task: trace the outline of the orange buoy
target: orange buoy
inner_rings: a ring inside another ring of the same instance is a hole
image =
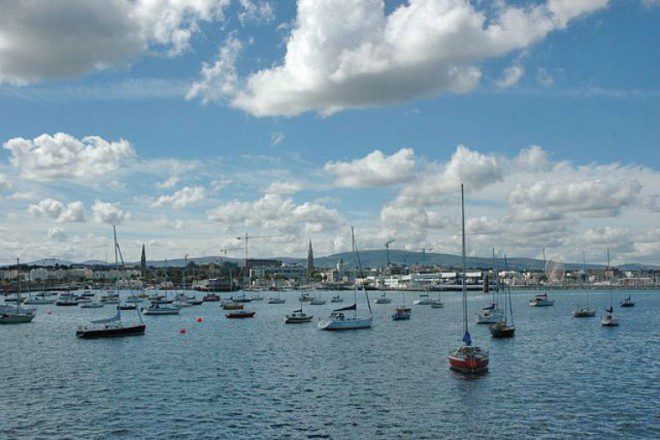
[[[196,319],[197,323],[201,323],[203,322],[203,318],[201,317],[199,317]]]
[[[184,328],[181,328],[179,331],[180,334],[186,334],[187,332],[188,331]]]

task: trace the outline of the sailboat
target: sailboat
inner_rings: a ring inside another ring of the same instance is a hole
[[[12,324],[29,323],[35,318],[35,308],[27,309],[21,307],[22,302],[21,297],[20,263],[20,261],[17,257],[17,259],[18,291],[16,295],[17,300],[16,302],[16,306],[8,306],[0,307],[0,324]]]
[[[627,295],[629,296],[620,301],[620,307],[624,308],[628,308],[636,306],[635,305],[635,304],[631,299],[631,295]]]
[[[492,299],[491,303],[480,311],[477,316],[477,324],[492,324],[502,322],[504,315],[503,311],[499,307],[497,293],[497,289],[492,289]],[[493,247],[492,262],[494,272],[495,270],[495,251]]]
[[[320,291],[317,291],[317,295],[315,295],[309,303],[311,305],[325,305],[327,302],[322,296]]]
[[[285,324],[298,324],[311,322],[313,315],[308,315],[303,312],[303,300],[300,303],[300,309],[294,310],[291,314],[286,316]]]
[[[419,294],[419,299],[413,301],[413,304],[418,305],[431,305],[431,301],[428,294]]]
[[[359,316],[357,312],[357,295],[358,287],[356,282],[354,288],[354,304],[349,306],[333,310],[328,318],[319,321],[317,326],[321,329],[330,331],[347,330],[370,328],[372,324],[373,317],[371,311],[369,299],[367,292],[363,285],[369,313],[367,316]],[[361,274],[361,267],[359,255],[355,241],[354,232],[354,228],[351,226],[351,236],[353,252],[357,256],[358,268]],[[352,314],[344,313],[346,312],[353,312]]]
[[[477,346],[473,346],[470,334],[468,330],[467,296],[466,283],[466,248],[465,225],[464,194],[463,184],[461,184],[461,202],[462,224],[462,295],[463,317],[463,327],[464,333],[462,339],[463,344],[460,346],[451,350],[449,356],[450,369],[465,374],[476,375],[487,371],[489,363],[489,353]]]
[[[619,321],[617,317],[614,312],[612,294],[610,289],[610,306],[606,309],[605,313],[601,319],[602,326],[610,327],[619,325]]]
[[[93,320],[90,325],[84,326],[79,326],[76,332],[76,337],[83,339],[92,339],[131,336],[139,336],[144,335],[146,328],[138,312],[137,315],[139,320],[139,324],[124,324],[122,321],[121,311],[118,307],[116,313],[113,317],[97,320]],[[115,294],[117,291],[117,287],[119,279],[119,255],[122,254],[117,241],[116,228],[113,224],[114,251],[115,253]]]
[[[163,300],[151,301],[151,304],[146,308],[141,309],[143,315],[157,316],[164,315],[179,315],[182,306],[174,305],[167,297],[167,292],[166,292]],[[165,282],[167,282],[167,260],[166,265],[164,270],[165,278]]]
[[[391,298],[387,297],[385,292],[383,292],[380,296],[375,299],[374,302],[377,304],[388,304],[392,302]]]
[[[28,298],[21,304],[28,305],[47,305],[54,304],[55,300],[55,297],[50,296],[46,294],[45,289],[44,283],[42,280],[42,288],[41,293],[34,296],[31,295],[31,293],[28,293]]]
[[[504,313],[503,320],[499,322],[490,325],[489,330],[493,338],[497,339],[514,337],[515,331],[515,326],[513,320],[513,310],[512,306],[510,285],[507,284],[505,293],[504,294]],[[508,264],[505,254],[505,267],[508,271]],[[508,307],[508,317],[507,314],[507,305]],[[510,323],[508,322],[510,317]]]
[[[343,302],[343,301],[342,297],[338,294],[337,294],[330,299],[330,303],[339,303]]]
[[[589,287],[588,283],[589,279],[586,264],[586,257],[583,251],[583,265],[585,274],[586,282],[585,280],[586,288],[586,304],[575,308],[572,312],[573,317],[579,318],[590,317],[594,317],[597,309],[589,307]]]

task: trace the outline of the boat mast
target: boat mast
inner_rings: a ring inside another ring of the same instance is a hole
[[[117,237],[116,232],[116,227],[113,223],[112,228],[113,226],[114,255],[115,259],[115,283],[114,288],[115,295],[119,296],[118,295],[119,268],[118,249]],[[119,314],[119,318],[121,321],[121,314],[119,306],[117,306],[117,313]]]
[[[354,252],[356,256],[357,260],[357,265],[359,273],[363,280],[363,288],[365,295],[369,312],[371,314],[372,312],[369,299],[368,293],[366,287],[364,283],[364,274],[362,268],[359,252],[357,245],[355,241],[354,232],[354,228],[355,227],[351,226],[351,233]]]
[[[466,276],[466,250],[465,227],[464,191],[464,186],[461,182],[461,206],[462,228],[462,282],[463,316],[463,320],[464,332],[463,341],[467,346],[471,345],[471,339],[468,331],[467,312]]]
[[[506,289],[506,293],[505,302],[508,296],[508,301],[509,315],[511,320],[511,324],[513,327],[514,323],[513,312],[511,298],[511,288],[509,284],[507,282]],[[506,254],[504,255],[505,263],[505,271],[509,272],[508,271],[508,262]],[[506,313],[506,304],[505,306],[505,315]],[[505,319],[505,323],[506,325],[506,321]]]
[[[589,280],[587,268],[586,259],[586,255],[584,251],[583,252],[583,268],[585,275],[584,285],[586,286],[586,298],[587,306],[589,306],[589,291],[588,284]]]
[[[17,297],[16,308],[18,312],[19,308],[20,310],[22,289],[20,271],[20,261],[19,257],[16,258],[17,264],[17,277],[18,287]]]

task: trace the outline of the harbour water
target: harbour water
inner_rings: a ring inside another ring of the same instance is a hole
[[[299,306],[296,292],[282,293],[288,302],[278,306],[256,301],[245,306],[258,312],[253,319],[227,320],[218,302],[185,309],[177,316],[143,317],[148,327],[145,336],[108,340],[78,340],[74,336],[76,326],[94,318],[111,316],[113,306],[89,310],[73,307],[39,306],[34,323],[0,327],[0,370],[3,374],[0,395],[0,438],[145,438],[480,438],[660,438],[660,291],[632,291],[636,307],[622,310],[617,304],[628,292],[613,293],[621,323],[618,328],[601,327],[599,317],[609,303],[609,292],[590,292],[590,302],[598,308],[597,318],[573,319],[570,312],[575,303],[584,303],[585,291],[550,292],[557,299],[555,307],[531,308],[526,303],[537,291],[517,291],[512,294],[515,310],[516,338],[492,341],[486,326],[474,325],[475,313],[490,301],[488,295],[470,294],[469,305],[473,342],[490,350],[491,368],[485,377],[467,381],[448,370],[447,350],[461,342],[460,293],[442,294],[444,309],[413,305],[412,320],[395,322],[389,318],[402,296],[392,293],[393,303],[374,306],[373,329],[340,333],[322,332],[314,324],[284,325],[284,315]],[[305,307],[305,311],[321,318],[341,303]],[[409,306],[418,295],[407,293],[406,301]],[[353,293],[341,292],[347,306]],[[335,292],[323,292],[328,300]],[[358,306],[366,311],[362,298]]]

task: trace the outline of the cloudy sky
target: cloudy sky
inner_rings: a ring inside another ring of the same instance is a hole
[[[382,248],[385,240],[396,239],[393,248],[459,252],[459,183],[466,183],[468,246],[471,255],[489,255],[491,247],[510,256],[539,257],[544,246],[549,256],[578,262],[584,250],[590,262],[604,262],[609,247],[615,262],[660,263],[660,2],[656,0],[391,0],[276,1],[254,0],[35,0],[0,2],[0,263],[40,258],[101,259],[111,255],[110,224],[117,224],[126,259],[138,259],[140,243],[146,242],[150,258],[216,255],[225,247],[229,256],[242,257],[236,235],[251,232],[253,256],[304,256],[308,237],[320,255],[349,250],[348,225],[355,225],[361,248]]]

